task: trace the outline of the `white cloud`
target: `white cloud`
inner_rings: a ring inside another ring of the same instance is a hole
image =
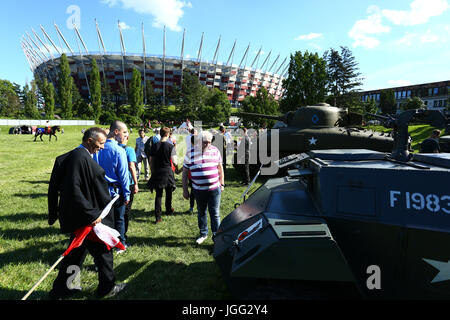
[[[265,54],[266,54],[266,52],[262,50],[261,49],[260,56],[261,56]],[[256,54],[254,55],[258,54],[259,50],[255,50],[257,51],[253,51],[253,54]]]
[[[411,85],[411,82],[407,80],[388,80],[388,84],[396,87],[402,86],[406,86]]]
[[[417,44],[420,43],[424,44],[425,43],[432,43],[440,41],[441,39],[437,34],[433,34],[431,30],[430,29],[425,33],[420,34],[418,33],[406,33],[403,37],[395,42],[399,45],[412,46]]]
[[[409,46],[413,45],[417,39],[418,35],[414,33],[406,33],[403,37],[396,41],[396,42],[398,45]]]
[[[120,28],[123,30],[131,29],[131,27],[124,22],[119,22]]]
[[[447,0],[414,0],[410,5],[410,11],[402,10],[382,10],[382,15],[393,23],[397,25],[409,26],[421,24],[426,23],[431,17],[440,15],[450,7]]]
[[[324,35],[320,33],[310,33],[306,35],[300,35],[293,39],[296,40],[307,40],[307,41],[322,37]]]
[[[115,6],[121,4],[124,9],[131,9],[140,14],[148,14],[153,16],[154,18],[152,25],[158,28],[165,26],[170,30],[175,31],[181,31],[182,29],[178,24],[184,13],[184,8],[192,8],[192,3],[178,0],[102,0],[102,3],[108,4],[110,6]]]
[[[371,6],[367,9],[368,17],[365,19],[356,21],[352,28],[348,33],[349,37],[354,40],[353,46],[355,47],[362,46],[368,48],[374,48],[378,46],[380,42],[377,38],[372,36],[384,33],[390,33],[391,28],[382,24],[382,16],[380,10],[377,6]]]
[[[432,34],[430,30],[428,30],[428,32],[420,37],[420,39],[421,43],[425,43],[438,42],[439,40],[439,36]]]
[[[47,47],[50,50],[48,51],[46,48],[46,47],[42,46],[39,47],[40,52],[44,53],[45,55],[49,54],[49,51],[53,55],[59,55],[59,53],[64,53],[64,51],[60,46],[56,46],[56,47],[59,51],[59,52],[50,44],[47,44]]]

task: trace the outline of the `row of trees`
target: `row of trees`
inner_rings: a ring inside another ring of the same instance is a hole
[[[326,51],[322,57],[315,53],[297,51],[291,57],[288,74],[288,77],[283,81],[283,86],[286,90],[286,94],[280,102],[280,107],[282,112],[290,111],[302,106],[315,104],[324,101],[332,105],[342,107],[357,112],[364,112],[364,109],[368,107],[361,103],[359,93],[359,88],[362,84],[362,80],[357,61],[350,50],[346,47],[340,47],[340,51],[333,49]]]
[[[197,76],[185,69],[181,86],[173,86],[166,94],[163,102],[161,93],[155,91],[150,80],[143,86],[141,73],[137,69],[133,69],[132,78],[127,88],[120,82],[118,89],[112,90],[108,82],[102,78],[96,61],[92,59],[89,80],[90,97],[86,99],[81,96],[72,78],[67,57],[63,54],[60,59],[57,91],[50,81],[36,79],[22,88],[5,80],[0,80],[0,116],[38,118],[44,112],[47,119],[52,119],[56,113],[65,119],[93,119],[101,123],[109,123],[114,120],[121,120],[134,125],[150,119],[156,119],[160,121],[185,119],[200,120],[204,123],[213,123],[226,122],[231,114],[231,106],[225,93],[215,88],[209,89],[201,84]],[[340,47],[340,50],[330,49],[321,57],[316,53],[298,51],[291,55],[287,79],[283,80],[284,95],[278,103],[263,87],[255,97],[247,96],[242,102],[242,111],[274,115],[287,112],[303,106],[324,102],[360,113],[377,113],[376,101],[361,102],[359,92],[362,80],[357,61],[348,47]],[[397,108],[393,90],[384,90],[380,98],[380,108],[382,113],[395,113]],[[423,102],[417,97],[406,101],[402,108],[406,109],[411,108],[423,107]],[[270,121],[253,119],[259,125],[270,125]],[[170,107],[163,103],[169,102]]]

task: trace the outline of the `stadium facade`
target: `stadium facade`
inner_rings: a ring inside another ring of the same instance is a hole
[[[211,61],[202,59],[203,33],[201,39],[197,59],[184,58],[184,49],[185,31],[181,43],[181,53],[180,57],[166,56],[165,49],[166,45],[165,28],[163,40],[163,55],[147,55],[146,50],[144,28],[142,24],[142,44],[143,52],[139,54],[130,54],[126,51],[120,23],[118,25],[121,47],[121,53],[107,52],[98,24],[96,23],[98,46],[98,52],[90,52],[86,46],[80,33],[74,24],[74,31],[76,35],[78,52],[74,51],[56,24],[54,25],[60,46],[56,46],[54,41],[41,25],[41,36],[32,29],[32,37],[27,32],[22,39],[21,46],[32,71],[36,78],[46,79],[54,84],[56,89],[60,57],[63,53],[67,55],[73,79],[83,97],[90,97],[89,82],[92,58],[96,60],[102,77],[106,78],[112,90],[117,92],[121,88],[128,88],[132,77],[132,72],[134,68],[141,72],[143,87],[149,80],[155,91],[160,93],[164,103],[166,98],[174,86],[180,87],[183,79],[183,70],[187,70],[192,74],[198,76],[200,83],[210,88],[216,88],[226,93],[231,105],[237,105],[248,95],[254,96],[259,89],[263,87],[278,101],[283,93],[282,82],[286,75],[289,64],[287,56],[282,62],[279,55],[271,61],[271,51],[267,56],[261,66],[258,66],[261,48],[251,64],[247,65],[250,43],[238,65],[234,63],[236,40],[226,63],[217,61],[221,39],[218,40],[214,56]],[[63,43],[66,50],[62,52]]]

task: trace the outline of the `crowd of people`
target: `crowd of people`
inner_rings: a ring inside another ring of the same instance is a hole
[[[75,265],[80,269],[88,252],[93,256],[99,280],[97,291],[97,297],[114,296],[126,288],[125,284],[116,284],[113,266],[113,251],[120,255],[131,247],[127,234],[134,196],[139,192],[139,180],[145,179],[146,185],[152,193],[155,192],[154,212],[156,225],[162,222],[162,199],[165,191],[165,215],[173,215],[172,195],[176,188],[175,174],[182,174],[182,183],[183,197],[189,201],[189,212],[193,214],[196,204],[199,233],[194,242],[200,245],[207,239],[209,233],[208,218],[209,214],[212,237],[214,238],[220,224],[220,210],[221,194],[225,189],[225,174],[227,151],[237,144],[223,126],[216,132],[198,130],[190,126],[186,139],[187,150],[180,162],[177,156],[177,143],[173,129],[166,127],[154,130],[153,136],[147,137],[144,128],[139,130],[134,148],[129,145],[130,134],[126,124],[115,120],[107,130],[95,127],[83,131],[82,143],[75,149],[56,158],[49,185],[48,197],[49,211],[48,221],[51,226],[59,219],[61,232],[70,234],[73,241],[76,237],[79,228],[87,225],[93,227],[100,223],[116,229],[122,247],[114,249],[104,243],[91,231],[82,243],[65,256],[50,294],[50,298],[57,299],[68,297],[82,289],[69,287],[67,283],[71,274],[68,270]],[[116,196],[118,197],[108,215],[104,219],[99,218],[102,211]],[[222,142],[217,148],[212,143],[215,138]],[[243,140],[246,144],[250,143],[250,138],[245,134]],[[248,170],[244,183],[249,183]]]

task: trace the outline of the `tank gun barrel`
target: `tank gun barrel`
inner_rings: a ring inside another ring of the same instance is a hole
[[[239,112],[237,115],[237,116],[242,117],[251,117],[269,119],[281,121],[285,122],[285,117],[284,115],[278,116],[274,115],[270,115],[254,113],[243,112]]]
[[[381,121],[387,125],[387,126],[391,127],[394,121],[395,121],[395,117],[391,116],[392,115],[385,116],[369,113],[367,113],[364,115],[373,117]]]

